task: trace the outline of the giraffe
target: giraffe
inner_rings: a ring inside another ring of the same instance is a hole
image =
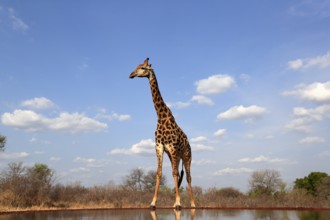
[[[158,117],[157,127],[155,133],[155,148],[158,162],[155,191],[150,207],[152,209],[156,209],[156,204],[162,171],[163,154],[166,152],[171,162],[173,179],[174,179],[175,189],[175,202],[173,206],[177,209],[181,209],[179,189],[183,174],[183,169],[181,173],[181,179],[178,170],[180,161],[181,159],[186,172],[186,179],[188,183],[191,207],[194,208],[195,206],[194,198],[191,183],[190,167],[192,158],[191,148],[186,135],[178,125],[170,109],[164,102],[159,89],[155,73],[150,64],[148,64],[149,58],[146,58],[143,64],[138,65],[136,69],[130,74],[129,78],[140,77],[145,77],[149,80],[153,103]]]

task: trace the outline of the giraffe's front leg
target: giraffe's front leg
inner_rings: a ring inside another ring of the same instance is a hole
[[[158,193],[160,182],[162,175],[162,166],[163,158],[164,148],[162,144],[156,144],[156,151],[158,166],[157,171],[156,182],[154,195],[151,203],[150,206],[151,209],[155,209],[156,208],[156,204],[158,195]]]

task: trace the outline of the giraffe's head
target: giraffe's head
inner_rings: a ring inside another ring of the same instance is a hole
[[[149,77],[153,70],[151,67],[151,64],[148,64],[149,57],[148,59],[147,57],[143,64],[138,65],[136,69],[131,73],[129,77],[132,78],[137,77],[135,76],[140,77]]]

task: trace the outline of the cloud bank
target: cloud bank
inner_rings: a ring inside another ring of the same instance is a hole
[[[21,104],[21,106],[26,107],[30,109],[42,110],[47,109],[53,108],[55,105],[52,101],[44,97],[39,97],[32,99],[23,101]]]
[[[287,91],[283,92],[283,95],[288,96],[296,96],[303,100],[318,102],[326,102],[330,101],[330,81],[328,81],[323,83],[319,82],[315,82],[311,84],[305,85],[307,84],[301,84],[296,86],[295,90]]]
[[[266,112],[266,108],[254,105],[248,106],[246,107],[242,105],[238,106],[236,106],[232,107],[226,111],[222,113],[218,114],[217,118],[220,120],[228,120],[244,118],[247,119],[256,119],[262,117]]]
[[[238,168],[233,168],[227,167],[229,168],[225,168],[212,173],[212,176],[220,176],[234,174],[249,173],[253,172],[253,169],[248,168],[244,167]]]
[[[319,68],[325,68],[329,66],[330,66],[330,52],[329,52],[324,55],[318,56],[312,58],[302,59],[297,59],[289,61],[287,65],[288,65],[288,68],[294,70],[298,70],[310,68],[314,67]]]
[[[11,113],[4,113],[1,117],[1,122],[5,125],[33,132],[37,131],[48,130],[59,131],[71,133],[92,132],[97,132],[104,131],[108,126],[104,123],[88,117],[83,114],[79,113],[70,113],[72,114],[66,112],[60,113],[60,115],[54,118],[50,118],[43,115],[30,110],[24,110],[18,109]]]
[[[239,159],[238,162],[244,163],[246,162],[259,163],[263,162],[270,163],[281,163],[289,161],[287,159],[275,158],[271,158],[261,155],[260,156],[253,158],[246,157],[246,158]]]
[[[217,74],[219,75],[213,75],[208,77],[208,78],[200,80],[196,82],[195,81],[196,88],[198,93],[205,95],[206,94],[210,95],[211,94],[218,94],[223,92],[227,90],[235,85],[235,79],[228,75]]]
[[[90,117],[86,116],[85,114],[76,112],[72,113],[64,112],[59,113],[56,117],[50,117],[44,114],[37,112],[38,109],[39,111],[54,108],[56,105],[50,100],[44,97],[37,97],[35,98],[26,100],[20,103],[20,106],[28,109],[16,109],[12,112],[6,112],[1,115],[1,123],[4,125],[13,127],[17,129],[25,130],[30,132],[45,131],[58,131],[68,133],[77,133],[96,132],[100,132],[106,130],[109,126],[107,124]],[[131,116],[125,115],[112,114],[112,117],[121,120],[128,120]]]
[[[129,148],[127,149],[123,148],[119,149],[115,149],[110,152],[110,154],[116,154],[135,155],[154,155],[155,153],[155,142],[151,139],[144,139],[139,142],[135,144],[134,144]]]

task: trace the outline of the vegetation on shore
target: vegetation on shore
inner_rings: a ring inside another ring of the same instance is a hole
[[[0,151],[4,151],[6,142],[6,137],[0,134]]]
[[[152,197],[155,183],[155,178],[156,172],[152,171],[147,172],[138,168],[133,170],[125,177],[120,185],[110,184],[99,186],[88,187],[84,186],[79,183],[73,183],[64,185],[55,181],[54,171],[45,164],[36,164],[31,167],[27,167],[20,163],[9,163],[7,168],[2,171],[0,177],[0,211],[32,209],[64,209],[87,208],[140,208],[147,207]],[[233,208],[237,207],[242,208],[330,208],[330,175],[320,172],[313,172],[302,178],[296,179],[293,189],[288,189],[282,180],[278,171],[274,170],[260,170],[252,173],[249,182],[249,191],[246,193],[241,192],[237,189],[231,187],[223,188],[214,188],[203,189],[197,186],[194,187],[194,193],[197,207]],[[166,178],[163,177],[160,187],[158,205],[160,207],[170,207],[174,200],[174,191],[166,185]],[[184,207],[189,207],[189,194],[187,189],[181,187],[181,202]]]

